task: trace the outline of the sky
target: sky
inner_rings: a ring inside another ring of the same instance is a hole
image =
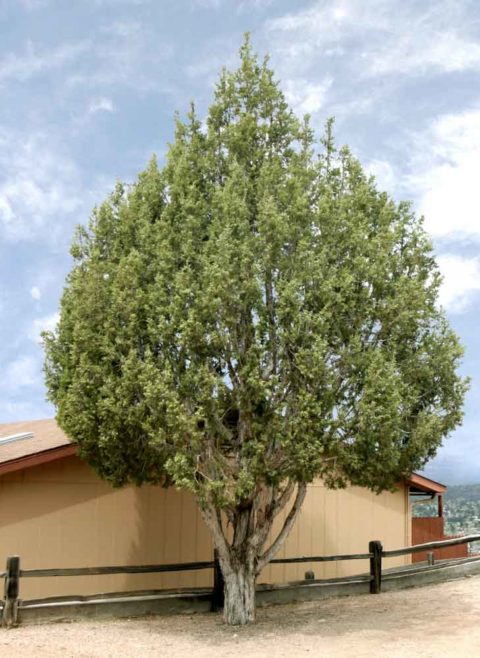
[[[327,118],[334,115],[337,143],[347,143],[379,185],[397,200],[410,199],[418,215],[423,214],[444,279],[440,300],[466,351],[461,371],[472,378],[463,425],[451,435],[424,473],[445,483],[480,482],[479,398],[480,388],[480,5],[477,0],[306,0],[0,0],[0,335],[0,423],[53,416],[55,411],[45,400],[39,332],[55,327],[64,279],[71,266],[69,247],[75,225],[87,222],[93,206],[103,201],[118,180],[132,182],[155,152],[161,164],[173,132],[175,110],[184,115],[193,99],[201,116],[205,115],[221,67],[234,68],[244,32],[249,31],[258,54],[269,53],[271,65],[291,106],[299,114],[309,113],[318,136]]]

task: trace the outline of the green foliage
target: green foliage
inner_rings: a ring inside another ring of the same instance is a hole
[[[88,228],[79,228],[71,248],[74,262],[61,302],[61,317],[57,332],[45,334],[47,387],[61,426],[80,445],[80,454],[113,484],[161,482],[193,490],[200,501],[211,500],[229,510],[254,499],[260,485],[275,486],[287,479],[305,483],[321,475],[331,487],[352,482],[378,491],[393,487],[399,477],[423,466],[459,421],[466,384],[455,372],[463,351],[436,304],[440,279],[429,240],[407,203],[397,204],[377,187],[346,148],[336,151],[329,121],[318,156],[307,117],[301,122],[291,113],[266,61],[259,63],[245,40],[239,70],[222,74],[204,127],[192,107],[185,123],[177,117],[175,137],[165,165],[160,171],[154,158],[132,187],[117,186],[112,195],[94,211]]]

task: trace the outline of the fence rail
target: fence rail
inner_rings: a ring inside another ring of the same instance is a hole
[[[344,555],[299,557],[295,558],[286,558],[272,559],[268,564],[283,564],[296,563],[319,562],[341,561],[348,560],[370,559],[372,557],[372,553]]]
[[[123,566],[89,567],[48,569],[33,569],[20,571],[20,577],[55,577],[62,576],[66,577],[96,575],[134,574],[157,573],[210,569],[214,569],[214,561],[206,561],[204,562],[197,562],[173,564],[155,565]]]
[[[429,551],[435,549],[439,549],[472,542],[480,540],[480,534],[475,534],[462,537],[457,537],[452,539],[429,542],[415,545],[410,547],[382,552],[383,557],[393,557],[405,555],[411,553],[416,553],[424,551]]]
[[[8,627],[15,625],[18,617],[20,582],[20,578],[47,577],[64,577],[98,575],[160,573],[213,569],[214,577],[212,608],[217,609],[223,605],[223,597],[224,583],[217,552],[214,550],[214,560],[210,561],[154,565],[89,567],[48,569],[20,569],[20,559],[17,555],[8,557],[5,571],[0,573],[0,578],[4,579],[4,597],[2,615],[2,625]],[[279,558],[271,560],[270,564],[290,564],[352,560],[370,560],[370,592],[374,594],[381,592],[383,558],[395,557],[479,541],[480,533],[446,540],[435,541],[393,550],[385,551],[380,541],[370,541],[367,553],[329,556],[307,556],[288,558]]]

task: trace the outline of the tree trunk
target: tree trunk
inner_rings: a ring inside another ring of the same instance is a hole
[[[236,564],[235,567],[228,568],[224,570],[225,591],[224,612],[224,619],[226,623],[233,625],[244,625],[255,621],[255,590],[256,576],[253,568],[246,564]]]
[[[262,552],[276,515],[283,510],[293,491],[293,484],[287,483],[282,491],[276,491],[277,498],[273,495],[265,501],[261,516],[258,510],[260,506],[257,500],[257,508],[254,513],[253,504],[230,510],[230,521],[233,527],[233,540],[228,541],[222,524],[221,509],[213,503],[200,502],[200,510],[205,522],[212,532],[224,580],[224,621],[232,625],[244,625],[255,621],[255,591],[256,577],[274,556],[283,544],[299,513],[306,493],[306,482],[297,483],[297,493],[292,507],[284,520],[281,530],[266,551]]]

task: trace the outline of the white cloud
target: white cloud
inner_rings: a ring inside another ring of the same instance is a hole
[[[366,172],[374,176],[376,180],[378,190],[383,192],[383,190],[393,195],[396,185],[396,176],[393,167],[388,161],[375,159],[369,162],[365,166]]]
[[[116,20],[116,21],[100,27],[100,32],[103,34],[116,37],[122,39],[128,39],[133,38],[140,34],[142,30],[142,25],[136,21],[128,21]]]
[[[54,417],[55,411],[50,404],[48,405],[36,399],[28,402],[22,394],[22,401],[16,401],[0,400],[0,417],[3,422],[15,422],[20,420],[39,419],[37,418]]]
[[[274,0],[240,0],[238,3],[238,11],[249,11],[254,10],[261,11],[265,10],[273,4]]]
[[[363,77],[391,74],[403,74],[418,75],[430,70],[447,71],[480,70],[480,44],[474,33],[470,34],[471,23],[468,19],[465,4],[461,2],[423,3],[400,3],[396,0],[339,0],[329,3],[318,0],[312,6],[270,20],[266,25],[273,51],[277,52],[288,67],[303,71],[311,69],[320,56],[333,48],[343,46],[351,68]]]
[[[63,220],[81,207],[83,203],[80,174],[75,165],[66,155],[55,149],[49,136],[38,133],[22,138],[15,134],[3,132],[0,137],[0,234],[12,241],[42,237],[53,238],[65,225],[60,222],[56,224],[54,218],[59,216]],[[44,229],[48,224],[48,234]]]
[[[30,286],[30,293],[33,299],[49,300],[58,297],[59,282],[63,281],[65,274],[65,261],[58,259],[53,259],[49,256],[46,260],[40,263],[32,263],[34,266],[31,271]],[[51,296],[53,293],[54,297]]]
[[[93,4],[101,7],[103,6],[108,7],[110,6],[117,7],[120,5],[128,5],[139,6],[143,4],[149,4],[150,0],[89,0]]]
[[[6,197],[2,197],[0,192],[0,220],[1,222],[3,217],[3,221],[7,226],[14,221],[15,215],[10,200]]]
[[[233,46],[231,37],[226,38],[224,35],[207,41],[205,45],[201,48],[184,68],[186,75],[191,79],[193,84],[197,84],[200,80],[203,89],[207,89],[210,97],[210,88],[217,82],[219,71],[225,66],[228,70],[232,70],[238,66],[237,48]]]
[[[36,240],[53,245],[63,244],[70,240],[73,227],[76,223],[86,221],[94,205],[112,189],[113,182],[101,176],[89,181],[83,180],[85,176],[62,144],[58,143],[56,134],[38,132],[25,135],[0,130],[0,238],[12,242]]]
[[[20,4],[26,9],[29,11],[44,8],[49,5],[49,0],[19,0]]]
[[[455,254],[445,254],[437,257],[437,262],[444,279],[440,290],[439,303],[448,311],[452,313],[460,313],[465,311],[473,302],[480,290],[480,258],[471,258],[465,257]]]
[[[7,53],[0,61],[0,87],[12,81],[24,82],[36,76],[60,72],[58,87],[64,100],[73,89],[103,89],[107,86],[122,85],[140,90],[159,90],[159,70],[174,50],[166,38],[159,39],[157,34],[147,26],[135,20],[115,20],[107,24],[101,24],[96,28],[92,37],[48,47],[28,39],[21,50]],[[124,0],[101,0],[101,4],[114,4]],[[133,0],[125,0],[131,4],[138,4]]]
[[[317,43],[327,37],[329,41],[333,41],[338,34],[338,29],[351,15],[352,8],[355,3],[349,2],[335,2],[326,4],[318,1],[306,9],[302,9],[297,12],[292,12],[280,17],[274,18],[268,22],[268,29],[272,31],[278,31],[286,34],[303,32],[305,36],[312,37],[316,34],[318,34]]]
[[[288,80],[282,85],[287,101],[298,114],[313,114],[323,108],[328,91],[332,84],[332,78],[327,78],[319,83],[313,83],[304,79]]]
[[[37,74],[51,70],[59,69],[70,63],[86,52],[91,48],[91,44],[89,40],[85,40],[77,43],[68,44],[63,44],[54,49],[42,50],[35,46],[32,41],[28,41],[22,53],[10,53],[0,60],[0,85],[12,79],[23,82]]]
[[[101,97],[91,101],[88,108],[88,113],[93,114],[99,112],[108,112],[112,113],[115,112],[115,106],[113,102],[110,98],[105,97]]]
[[[29,334],[29,338],[35,342],[40,343],[41,341],[41,332],[46,331],[53,331],[56,327],[58,323],[60,317],[58,311],[49,315],[34,319],[32,323],[31,329]]]
[[[194,7],[195,6],[196,6],[200,8],[209,9],[219,9],[223,3],[223,0],[193,0]]]
[[[235,4],[237,12],[250,11],[261,11],[267,9],[275,0],[236,0]],[[218,10],[225,4],[225,0],[193,0],[193,6],[201,8]]]
[[[456,72],[472,69],[477,71],[480,67],[480,44],[462,33],[461,26],[443,29],[434,20],[429,24],[429,14],[419,20],[413,30],[409,31],[406,23],[400,23],[387,47],[383,43],[365,55],[371,75],[378,75],[396,73],[412,74],[422,74],[429,70],[436,70],[450,72]]]
[[[8,391],[16,391],[21,388],[34,386],[38,384],[40,380],[40,368],[37,360],[33,356],[22,355],[15,360],[7,364],[6,368],[2,377],[2,388]]]
[[[160,39],[157,34],[146,25],[134,20],[125,21],[116,20],[106,24],[100,25],[97,30],[96,38],[88,54],[65,78],[66,88],[71,91],[91,89],[97,90],[121,86],[132,88],[142,92],[165,90],[166,83],[161,81],[166,77],[162,75],[165,65],[173,53],[173,48],[165,37]]]
[[[478,193],[478,183],[480,167],[480,109],[473,109],[461,113],[444,115],[435,120],[425,134],[415,136],[414,140],[416,152],[411,163],[411,169],[414,173],[409,177],[409,184],[419,198],[419,210],[426,217],[425,227],[434,237],[447,238],[480,237],[480,203]]]
[[[41,292],[39,287],[37,286],[33,286],[30,290],[30,294],[33,300],[40,300],[41,298]]]

